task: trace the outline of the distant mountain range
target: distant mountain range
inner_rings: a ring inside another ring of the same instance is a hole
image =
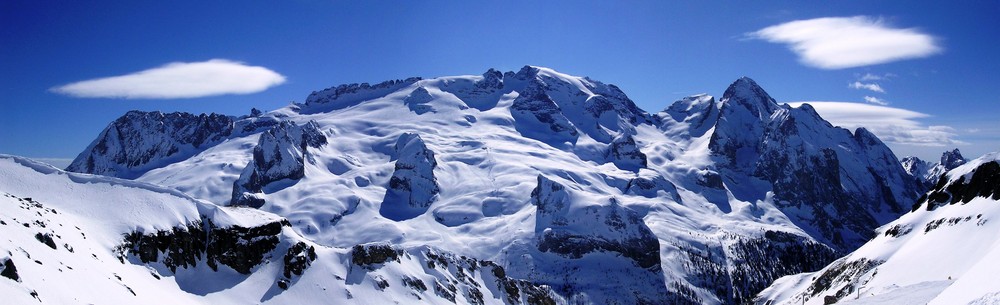
[[[104,303],[155,302],[164,298],[187,303],[276,303],[332,301],[339,303],[520,304],[743,304],[780,298],[757,294],[781,276],[825,270],[841,256],[884,237],[885,225],[914,209],[917,200],[938,202],[936,196],[917,198],[937,182],[932,173],[965,163],[957,149],[937,166],[910,157],[901,162],[885,144],[863,127],[853,131],[830,125],[808,103],[796,108],[775,102],[755,81],[745,77],[734,81],[719,98],[704,94],[684,98],[653,114],[640,110],[617,86],[527,65],[522,70],[426,79],[417,78],[331,87],[281,109],[238,116],[131,111],[113,122],[67,167],[67,173],[17,157],[2,157],[0,187],[10,204],[0,215],[12,237],[4,259],[16,267],[17,279],[3,289],[21,300]],[[45,283],[94,281],[101,294]],[[69,278],[65,262],[101,262]]]

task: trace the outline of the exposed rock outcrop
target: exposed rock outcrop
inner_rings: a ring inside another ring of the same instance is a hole
[[[440,190],[433,172],[437,166],[437,162],[432,152],[426,145],[419,135],[412,133],[403,133],[398,139],[395,145],[395,150],[397,157],[393,174],[389,181],[384,199],[380,208],[381,215],[387,218],[398,221],[409,219],[424,213],[431,206]]]
[[[253,159],[244,169],[238,180],[234,182],[232,198],[229,205],[240,206],[261,207],[265,202],[262,192],[263,188],[270,183],[284,179],[296,180],[303,178],[305,163],[309,160],[308,147],[318,148],[327,143],[328,139],[313,120],[301,126],[289,121],[285,121],[261,134],[257,145],[253,151]]]

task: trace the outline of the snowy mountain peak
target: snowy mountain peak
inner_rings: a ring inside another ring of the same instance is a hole
[[[727,88],[722,97],[721,102],[731,104],[737,104],[748,109],[751,114],[758,118],[763,119],[769,116],[779,108],[775,100],[769,95],[753,80],[748,77],[741,77],[735,81]]]
[[[717,162],[726,185],[737,185],[756,178],[771,182],[779,207],[787,211],[791,219],[806,230],[814,232],[814,237],[839,250],[852,249],[868,239],[872,230],[902,212],[907,204],[917,197],[919,189],[915,181],[906,174],[889,148],[873,134],[862,127],[853,133],[832,125],[821,117],[811,105],[804,104],[796,108],[778,104],[750,78],[741,78],[733,83],[723,96],[722,103],[708,146]],[[761,196],[735,191],[735,196],[749,200]]]
[[[528,65],[525,65],[515,74],[518,79],[525,80],[531,77],[533,77],[537,75],[540,70],[539,67],[532,66]]]
[[[968,160],[963,157],[958,148],[951,151],[947,151],[943,153],[939,163],[949,170],[965,164]]]
[[[877,136],[870,132],[867,128],[860,127],[855,130],[854,137],[863,145],[870,147],[875,146],[886,146]],[[807,103],[802,106],[808,105]]]
[[[503,82],[504,74],[496,69],[491,68],[482,74],[483,79],[477,82],[477,87],[481,89],[490,89],[497,90],[503,88]]]
[[[951,151],[945,151],[942,155],[939,163],[933,163],[925,161],[915,157],[906,157],[901,160],[902,164],[907,173],[920,182],[924,189],[928,189],[934,186],[938,181],[940,176],[946,172],[967,163],[969,161],[963,157],[957,148]]]

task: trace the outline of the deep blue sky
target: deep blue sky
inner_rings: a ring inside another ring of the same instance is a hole
[[[0,6],[0,138],[0,152],[39,158],[74,158],[110,122],[130,109],[245,114],[252,107],[269,110],[304,99],[310,92],[343,83],[372,82],[414,76],[430,77],[481,73],[487,69],[516,70],[529,63],[618,85],[645,110],[655,113],[682,96],[704,92],[718,96],[736,77],[751,76],[779,101],[842,101],[863,103],[866,94],[891,102],[888,106],[933,115],[918,121],[924,126],[949,126],[954,139],[965,144],[931,147],[892,145],[898,156],[911,155],[934,159],[943,150],[956,145],[970,157],[1000,149],[1000,129],[996,118],[1000,110],[1000,59],[1000,2],[934,3],[861,1],[830,3],[738,1],[726,2],[535,1],[495,3],[472,1],[298,1],[287,2],[163,1],[87,2],[1,1]],[[935,37],[943,52],[928,57],[831,71],[803,65],[785,45],[745,37],[747,33],[794,20],[861,15],[882,18],[894,28],[913,28]],[[126,74],[176,62],[196,62],[219,58],[263,66],[287,77],[287,82],[259,93],[173,100],[77,98],[54,93],[48,89],[78,81]],[[847,87],[865,73],[896,75],[878,82],[886,93],[874,93]]]

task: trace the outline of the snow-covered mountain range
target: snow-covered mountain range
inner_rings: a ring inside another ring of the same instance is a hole
[[[191,213],[170,212],[154,227],[118,214],[96,217],[121,224],[110,228],[92,225],[108,238],[92,247],[120,256],[126,265],[108,269],[145,275],[149,287],[203,301],[252,302],[330,299],[361,303],[394,300],[405,303],[656,304],[735,304],[751,302],[756,294],[781,276],[818,270],[876,236],[876,229],[910,210],[923,188],[879,139],[863,128],[853,132],[827,123],[807,103],[797,108],[775,102],[753,79],[739,78],[718,98],[704,94],[685,97],[653,115],[638,108],[617,86],[528,65],[515,73],[489,70],[485,74],[338,86],[311,93],[304,102],[240,117],[132,111],[109,125],[67,170],[130,179],[136,182],[43,169],[17,158],[6,159],[11,185],[3,186],[12,204],[28,198],[59,209],[75,190],[96,186],[71,182],[90,179],[180,197]],[[250,250],[251,257],[216,252],[242,240],[268,241]],[[47,198],[18,183],[48,183],[56,177],[67,181]],[[214,213],[258,215],[264,222],[218,220],[202,211],[211,208]],[[74,200],[84,216],[116,195]],[[38,287],[20,270],[24,292]],[[7,256],[20,267],[27,257],[12,251]],[[234,237],[214,241],[218,229]],[[170,244],[207,246],[173,249]],[[17,176],[39,176],[16,183]]]
[[[879,228],[877,236],[860,248],[819,271],[781,278],[761,294],[756,303],[764,304],[895,304],[1000,304],[1000,285],[996,279],[1000,269],[1000,224],[1000,153],[992,153],[958,166],[944,174],[933,187],[912,206],[911,211],[898,219]]]
[[[933,163],[919,159],[919,158],[910,156],[904,157],[901,161],[901,163],[907,173],[919,180],[925,189],[929,189],[935,185],[940,177],[946,172],[964,164],[968,162],[966,158],[962,156],[961,152],[957,148],[953,150],[944,152],[941,157],[939,162]]]

